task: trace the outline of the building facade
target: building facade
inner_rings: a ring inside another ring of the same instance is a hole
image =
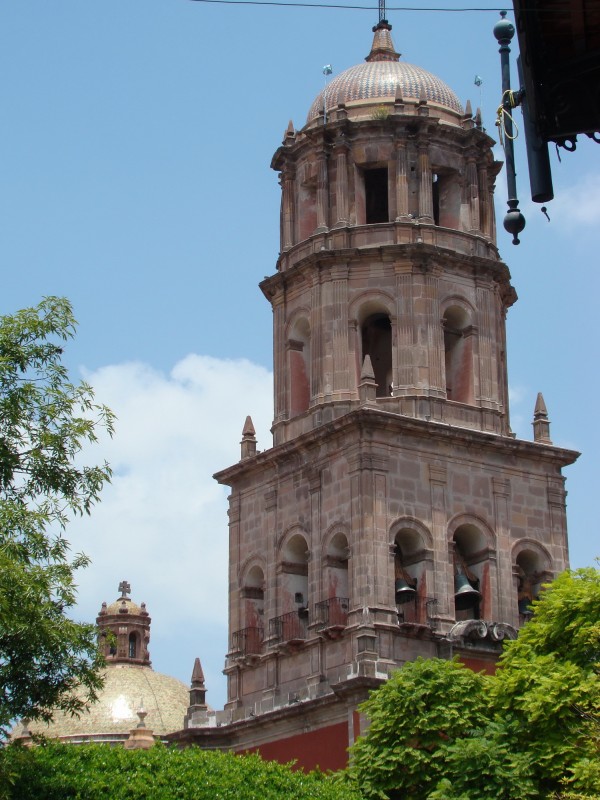
[[[260,284],[274,314],[274,447],[259,453],[250,417],[243,429],[240,461],[214,477],[229,488],[229,650],[226,663],[229,699],[223,712],[192,711],[174,741],[247,750],[310,767],[337,768],[346,764],[346,748],[362,730],[358,704],[395,669],[418,657],[459,657],[472,668],[492,670],[504,639],[514,637],[542,583],[569,566],[563,470],[578,454],[553,446],[542,396],[535,407],[534,441],[518,440],[510,430],[505,323],[516,294],[496,246],[493,191],[500,164],[494,160],[491,140],[479,120],[440,79],[399,59],[388,22],[376,25],[371,51],[365,62],[339,75],[316,97],[301,131],[290,124],[271,164],[281,178],[281,249],[276,273]]]

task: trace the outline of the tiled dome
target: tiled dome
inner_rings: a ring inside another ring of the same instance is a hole
[[[59,711],[55,711],[53,723],[35,722],[29,723],[29,731],[54,738],[101,740],[107,740],[128,734],[139,722],[137,713],[142,703],[147,714],[145,724],[157,737],[182,729],[189,702],[189,689],[177,679],[154,671],[149,667],[130,665],[114,665],[107,667],[104,686],[99,695],[98,701],[89,707],[89,711],[77,718]],[[17,738],[23,731],[20,723],[12,734]]]
[[[146,613],[145,608],[140,607],[129,598],[125,596],[118,599],[106,607],[106,609],[102,609],[101,613],[112,615],[123,613],[127,613],[133,615],[139,615]]]
[[[434,75],[419,67],[399,61],[399,54],[395,52],[390,33],[391,26],[382,21],[374,30],[374,37],[372,49],[364,64],[357,65],[346,70],[334,78],[328,86],[317,96],[308,113],[307,123],[316,118],[323,110],[323,100],[326,95],[328,111],[337,108],[338,104],[364,100],[393,100],[398,90],[403,99],[419,100],[423,96],[430,102],[439,104],[461,115],[465,112],[455,93],[442,81]]]

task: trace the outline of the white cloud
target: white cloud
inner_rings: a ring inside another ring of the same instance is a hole
[[[592,226],[596,229],[600,222],[600,173],[588,173],[573,185],[559,188],[555,192],[556,196],[552,206],[553,218],[571,229],[576,226]]]
[[[211,474],[238,461],[242,428],[247,413],[253,417],[260,450],[271,446],[270,428],[272,414],[272,375],[265,369],[246,360],[224,360],[191,354],[176,364],[167,376],[142,363],[130,363],[105,367],[85,376],[95,390],[97,400],[107,404],[118,415],[114,439],[104,440],[84,454],[90,464],[106,459],[114,469],[113,480],[89,518],[74,520],[67,533],[75,551],[82,550],[92,558],[92,566],[79,574],[79,616],[93,620],[103,600],[115,600],[119,581],[126,578],[131,583],[133,600],[146,601],[152,618],[151,654],[155,668],[189,680],[193,655],[200,654],[206,674],[219,675],[226,648],[228,560],[227,487],[218,486]],[[210,630],[220,630],[217,643]],[[218,706],[214,693],[210,701]]]

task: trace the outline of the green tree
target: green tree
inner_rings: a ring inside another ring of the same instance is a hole
[[[405,665],[360,708],[372,722],[365,735],[354,744],[351,770],[366,798],[418,798],[422,800],[523,800],[527,798],[600,798],[600,571],[589,568],[561,574],[534,603],[534,614],[515,641],[507,642],[496,676],[475,675],[456,662],[420,661]]]
[[[109,465],[81,466],[77,457],[84,445],[96,441],[100,431],[112,432],[113,415],[106,407],[95,403],[92,388],[85,383],[72,384],[62,360],[63,344],[74,335],[76,324],[68,300],[49,296],[36,307],[0,317],[0,730],[5,732],[12,719],[19,717],[50,719],[53,707],[77,713],[102,685],[98,672],[100,663],[94,626],[74,622],[66,616],[76,599],[74,572],[88,563],[84,555],[71,556],[63,531],[71,515],[89,513],[110,475]]]
[[[490,718],[485,697],[489,678],[473,672],[455,660],[427,659],[418,658],[415,662],[408,662],[400,669],[363,704],[360,709],[371,721],[367,733],[353,745],[351,771],[366,798],[427,798],[446,774],[449,747],[456,741],[484,730]]]
[[[560,794],[565,788],[594,797],[600,796],[600,570],[592,568],[564,572],[544,590],[534,605],[534,616],[521,630],[517,639],[507,644],[492,686],[492,700],[498,719],[502,720],[506,730],[506,740],[515,752],[528,752],[541,792]]]

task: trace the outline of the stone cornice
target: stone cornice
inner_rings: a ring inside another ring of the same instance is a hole
[[[314,450],[322,446],[323,441],[342,436],[357,428],[361,433],[360,440],[362,444],[362,433],[369,433],[374,429],[387,430],[391,436],[410,436],[416,438],[435,438],[438,442],[449,441],[455,446],[476,447],[493,453],[519,457],[526,460],[552,462],[558,469],[574,463],[579,456],[579,452],[551,445],[527,441],[492,433],[458,427],[444,422],[421,420],[372,407],[360,407],[332,421],[301,435],[289,442],[283,443],[218,472],[212,475],[218,482],[230,486],[242,477],[267,468],[277,469],[282,462],[304,457],[308,463],[315,460]]]

